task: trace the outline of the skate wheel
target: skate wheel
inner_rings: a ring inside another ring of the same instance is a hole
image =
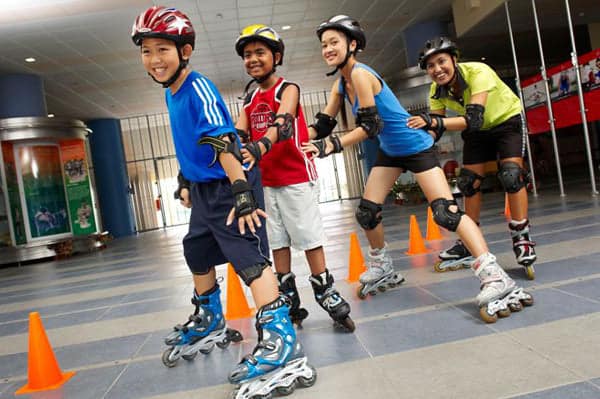
[[[367,296],[367,294],[363,291],[365,287],[362,283],[358,288],[357,293],[358,298],[362,300],[364,300]]]
[[[497,321],[498,317],[495,313],[491,315],[487,312],[487,308],[486,306],[482,306],[481,308],[480,306],[480,317],[487,323],[492,324],[490,323],[494,323]]]
[[[288,386],[280,386],[275,389],[278,394],[282,396],[286,396],[291,394],[295,391],[296,385],[296,381],[294,381]]]
[[[310,365],[306,365],[311,369],[312,373],[312,374],[310,378],[300,377],[297,378],[297,383],[302,387],[310,387],[314,385],[316,381],[317,377],[317,373],[315,368]]]
[[[440,268],[440,267],[442,263],[443,262],[439,261],[434,264],[434,271],[439,272],[437,273],[442,273],[447,271],[448,270],[444,268]]]
[[[387,289],[387,287],[385,286],[378,286],[377,289],[379,291],[382,293],[384,293]]]
[[[165,366],[170,368],[174,367],[177,363],[178,359],[171,359],[171,353],[173,352],[173,348],[168,348],[163,352],[162,357],[162,361]]]
[[[243,340],[243,337],[240,332],[234,329],[228,328],[227,327],[226,334],[230,341],[235,343],[240,342]]]
[[[194,353],[182,355],[181,357],[185,360],[187,361],[191,361],[195,359],[198,353],[199,352],[194,352]]]
[[[219,349],[224,349],[228,347],[231,341],[230,340],[227,336],[223,341],[217,342],[216,343],[217,347],[221,348]]]
[[[453,266],[449,268],[452,271],[457,271],[463,268],[464,268],[464,264],[463,263],[459,263],[459,264]]]
[[[199,352],[206,355],[212,352],[214,348],[214,344],[209,344],[211,345],[207,347],[199,350]]]
[[[530,280],[534,280],[535,278],[535,271],[533,266],[531,264],[530,266],[526,266],[525,270],[526,272],[527,278]]]
[[[512,303],[508,305],[510,310],[513,312],[519,312],[523,309],[523,305],[519,302],[515,303]]]
[[[534,303],[533,295],[532,297],[530,293],[525,292],[529,297],[530,298],[525,298],[520,300],[520,301],[524,306],[528,307],[533,305]]]
[[[511,313],[511,311],[507,306],[507,308],[499,310],[497,313],[498,317],[505,318],[505,317],[509,317]]]

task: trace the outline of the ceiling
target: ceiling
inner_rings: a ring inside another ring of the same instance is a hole
[[[165,112],[163,92],[145,73],[140,61],[139,51],[130,40],[131,26],[136,16],[151,5],[164,3],[145,0],[0,0],[0,44],[5,51],[0,54],[0,73],[32,73],[43,77],[48,111],[56,115],[81,119],[120,117]],[[390,82],[394,82],[401,70],[407,67],[403,31],[408,27],[423,21],[440,20],[451,25],[451,0],[171,0],[163,4],[181,9],[191,18],[197,32],[196,47],[191,65],[214,81],[227,101],[233,101],[248,80],[239,57],[235,54],[234,43],[241,28],[249,24],[260,23],[271,25],[281,34],[286,46],[284,65],[280,70],[287,79],[298,81],[305,92],[330,88],[331,79],[324,76],[328,70],[321,58],[315,28],[323,19],[336,14],[348,14],[360,20],[367,33],[368,46],[359,58],[375,68]],[[466,34],[459,42],[469,57],[499,55],[498,49],[489,46],[488,37],[510,52],[503,7]],[[564,0],[537,0],[544,30],[559,30],[567,25],[558,15],[564,12]],[[575,25],[600,21],[598,0],[571,0],[571,6]],[[513,30],[518,33],[532,30],[531,3],[526,0],[512,0]],[[27,57],[36,57],[36,63],[25,63]],[[510,53],[504,52],[503,60],[510,59]],[[282,31],[282,25],[290,25],[290,30]]]

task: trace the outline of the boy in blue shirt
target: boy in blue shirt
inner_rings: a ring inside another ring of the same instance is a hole
[[[185,205],[192,207],[188,233],[183,241],[186,262],[192,273],[195,289],[192,302],[197,308],[185,326],[176,326],[174,332],[165,339],[170,347],[163,356],[164,363],[170,367],[181,356],[190,360],[200,350],[207,354],[215,343],[224,348],[226,341],[226,330],[220,299],[220,290],[216,280],[215,266],[229,262],[251,290],[258,310],[256,317],[258,344],[229,374],[231,384],[238,384],[236,398],[247,398],[258,395],[267,395],[275,388],[293,390],[296,381],[305,387],[314,384],[316,372],[307,362],[290,320],[288,302],[278,294],[277,280],[270,266],[269,251],[265,229],[260,217],[267,217],[262,210],[264,203],[259,170],[255,167],[246,174],[242,168],[239,139],[227,109],[219,93],[210,80],[187,67],[196,41],[194,29],[188,17],[177,9],[154,6],[140,14],[133,25],[132,38],[135,44],[140,46],[143,65],[152,79],[164,87],[176,152],[181,169],[179,194]],[[190,349],[206,342],[208,346]]]

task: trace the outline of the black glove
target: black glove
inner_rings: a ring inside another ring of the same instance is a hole
[[[239,179],[232,183],[231,188],[234,198],[235,216],[238,217],[247,215],[251,213],[256,210],[257,206],[251,187],[247,181]]]
[[[191,185],[191,182],[184,177],[181,171],[179,171],[177,178],[178,183],[178,187],[174,193],[174,198],[177,200],[184,200],[181,196],[181,190],[185,188],[189,190]]]

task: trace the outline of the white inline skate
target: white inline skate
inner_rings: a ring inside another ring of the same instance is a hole
[[[522,310],[523,306],[532,306],[534,301],[532,295],[523,290],[521,287],[517,287],[515,283],[498,264],[494,255],[486,253],[475,260],[472,267],[476,275],[480,280],[481,291],[476,297],[480,311],[481,318],[487,323],[495,323],[499,317],[509,317],[512,311],[516,312]]]
[[[513,243],[513,250],[516,257],[517,263],[525,267],[526,274],[529,280],[535,280],[535,272],[533,264],[536,261],[537,257],[535,250],[535,242],[531,241],[529,233],[529,220],[527,219],[519,223],[512,221],[508,224]]]
[[[245,356],[242,360],[231,372],[229,376],[229,382],[236,385],[232,398],[237,399],[270,399],[274,392],[283,396],[291,394],[298,387],[310,387],[316,382],[317,374],[315,369],[309,364],[300,344],[296,339],[296,333],[289,316],[289,308],[286,298],[281,297],[276,300],[260,308],[256,316],[256,326],[258,334],[258,342],[252,353]]]
[[[404,282],[405,280],[401,273],[395,271],[393,267],[391,257],[386,253],[387,243],[384,248],[378,249],[374,249],[370,248],[367,258],[367,268],[369,269],[362,273],[359,279],[361,284],[357,290],[357,294],[360,299],[364,299],[369,295],[376,295],[377,291],[384,292],[389,288],[392,288]]]
[[[470,268],[475,259],[465,246],[461,240],[457,240],[452,247],[442,252],[438,255],[440,260],[434,265],[434,270],[437,272],[456,271],[462,268]]]

